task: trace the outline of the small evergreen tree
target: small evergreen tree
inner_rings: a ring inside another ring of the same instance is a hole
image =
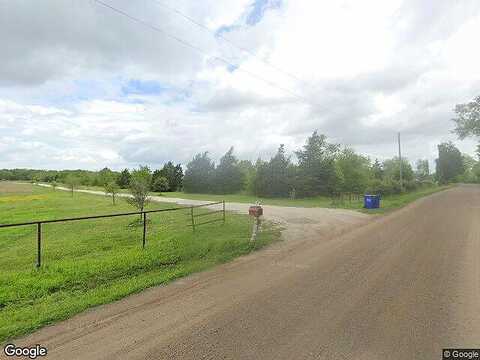
[[[233,154],[233,146],[227,152],[220,160],[219,164],[216,168],[215,171],[214,192],[224,194],[239,192],[243,188],[244,178],[244,174],[238,164],[238,160],[236,158]]]
[[[336,177],[338,172],[335,166],[335,159],[340,147],[338,144],[329,144],[325,135],[319,135],[316,130],[308,139],[302,150],[295,152],[299,162],[298,167],[298,186],[297,190],[304,196],[327,195],[332,193],[335,189],[337,180]]]
[[[168,190],[163,191],[176,191],[181,189],[183,180],[183,170],[180,164],[175,165],[170,161],[165,164],[161,170],[156,170],[153,174],[152,187],[158,177],[162,177],[167,179],[168,185]]]
[[[195,193],[207,193],[213,191],[213,185],[215,166],[213,162],[208,155],[208,152],[204,152],[196,155],[194,157],[188,164],[183,181],[183,187],[186,192]]]
[[[182,189],[183,185],[183,180],[184,176],[183,171],[181,164],[177,164],[174,171],[173,178],[171,182],[169,180],[170,187],[170,191],[178,191]]]
[[[436,175],[439,182],[443,184],[448,183],[455,180],[456,177],[462,175],[465,171],[463,159],[461,152],[455,146],[452,142],[445,142],[438,145],[438,150],[439,156],[436,162]]]
[[[256,166],[255,189],[255,195],[269,197],[288,197],[291,191],[294,187],[294,166],[290,163],[290,158],[286,156],[285,148],[282,143],[278,149],[276,154],[272,157],[268,163],[258,159]]]
[[[154,178],[152,186],[152,190],[156,192],[166,192],[170,190],[168,178],[162,176],[158,176]]]
[[[120,174],[117,180],[117,183],[121,189],[125,189],[129,187],[131,178],[131,175],[128,169],[126,167]]]

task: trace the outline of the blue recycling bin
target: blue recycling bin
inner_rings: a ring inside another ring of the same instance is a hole
[[[375,209],[380,207],[380,195],[364,195],[364,208],[369,209]]]

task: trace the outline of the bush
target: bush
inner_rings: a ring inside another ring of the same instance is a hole
[[[421,187],[432,187],[437,185],[437,183],[431,179],[425,179],[427,180],[422,180],[417,182],[418,186]]]
[[[376,179],[372,179],[370,183],[365,192],[371,194],[388,195],[397,194],[401,193],[401,189],[400,184],[398,181],[391,179],[386,179],[382,180]]]
[[[418,182],[414,180],[412,180],[404,182],[404,189],[408,191],[412,191],[416,190],[419,186],[419,184]]]
[[[152,190],[156,192],[165,192],[170,190],[169,182],[167,178],[162,176],[155,178],[152,185]]]

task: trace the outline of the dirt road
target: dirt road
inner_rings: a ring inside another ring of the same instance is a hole
[[[49,348],[49,359],[366,359],[441,359],[442,347],[480,347],[480,187],[464,186],[432,195],[386,217],[378,218],[359,228],[342,235],[320,231],[307,221],[295,230],[305,229],[302,241],[288,241],[214,269],[176,282],[168,286],[154,288],[110,305],[102,306],[54,326],[43,329],[25,339],[17,340],[17,344],[42,344]]]

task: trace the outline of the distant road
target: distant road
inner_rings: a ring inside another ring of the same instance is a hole
[[[192,276],[164,287],[157,287],[110,305],[102,306],[54,326],[42,330],[16,343],[41,343],[50,349],[49,359],[344,359],[380,360],[389,359],[441,359],[442,347],[480,347],[480,186],[461,186],[426,197],[390,215],[376,219],[346,234],[317,228],[315,221],[308,217],[292,217],[292,223],[299,225],[287,237],[287,241],[203,273]]]

